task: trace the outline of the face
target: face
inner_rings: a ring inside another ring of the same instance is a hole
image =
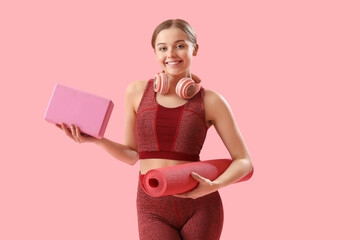
[[[169,75],[176,76],[181,75],[182,77],[188,75],[190,72],[190,68],[193,56],[196,56],[197,52],[193,44],[186,35],[181,29],[174,27],[168,29],[162,30],[157,36],[155,43],[155,50],[156,58],[162,69]]]

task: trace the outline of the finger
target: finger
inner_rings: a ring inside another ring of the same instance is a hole
[[[184,193],[180,194],[177,194],[173,195],[173,196],[181,198],[188,198],[188,194]]]
[[[212,181],[206,178],[205,178],[194,172],[192,172],[192,174],[193,178],[200,182],[204,182],[210,185],[212,185]]]
[[[195,199],[199,197],[195,194],[175,194],[177,195],[173,195],[173,196],[181,198],[188,198]]]
[[[191,173],[193,178],[199,181],[200,179],[200,181],[204,181],[206,179],[204,178],[198,174],[194,172]]]
[[[187,198],[183,195],[181,195],[175,194],[177,195],[173,195],[173,196],[181,198]]]
[[[78,142],[82,142],[83,141],[82,136],[78,127],[79,126],[75,126],[77,139],[80,141]]]
[[[65,125],[66,124],[62,123],[61,126],[63,130],[67,136],[71,137],[71,134],[69,130]]]
[[[75,128],[73,124],[70,124],[71,133],[73,137],[76,142],[79,142],[78,138],[76,136],[76,132]]]

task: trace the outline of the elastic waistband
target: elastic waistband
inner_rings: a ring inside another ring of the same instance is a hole
[[[139,152],[139,157],[140,161],[142,159],[156,158],[165,159],[179,160],[194,161],[200,161],[200,159],[199,155],[193,154],[182,153],[176,152],[172,152],[160,151],[162,152],[156,151],[149,151],[147,152]]]

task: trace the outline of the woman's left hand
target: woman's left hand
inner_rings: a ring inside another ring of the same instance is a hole
[[[172,196],[174,196],[182,198],[190,198],[195,199],[204,196],[213,192],[217,191],[218,189],[215,183],[214,183],[208,179],[205,178],[201,176],[196,173],[192,172],[192,177],[199,182],[198,186],[192,190],[191,191],[180,194],[176,194]]]

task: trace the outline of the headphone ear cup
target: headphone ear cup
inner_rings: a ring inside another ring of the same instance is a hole
[[[158,73],[156,74],[155,74],[153,86],[155,92],[158,92],[162,94],[166,94],[169,90],[170,85],[166,74],[164,73]]]
[[[182,78],[178,83],[176,87],[176,94],[180,97],[186,99],[190,99],[194,96],[199,92],[201,88],[200,84],[195,83],[195,82],[193,79],[189,78]]]

